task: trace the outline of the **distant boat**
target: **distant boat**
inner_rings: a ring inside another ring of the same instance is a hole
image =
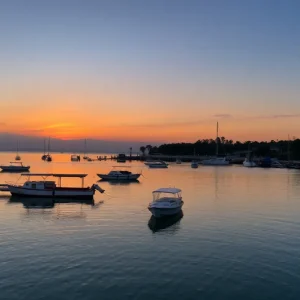
[[[80,161],[80,155],[74,154],[72,155],[71,156],[71,161],[73,162]]]
[[[87,150],[87,141],[85,138],[84,151],[83,159],[86,160],[88,159],[87,152],[86,154]]]
[[[123,153],[119,154],[118,154],[117,158],[117,162],[121,163],[125,163],[126,161],[126,155]]]
[[[218,144],[219,140],[218,133],[218,121],[217,123],[217,130],[216,147],[216,157],[214,158],[208,159],[201,161],[202,166],[203,165],[220,166],[227,166],[231,163],[227,160],[226,161],[226,157],[218,157]]]
[[[133,173],[127,170],[124,170],[123,168],[127,168],[126,167],[122,167],[122,168],[121,170],[117,170],[118,167],[114,167],[113,171],[112,169],[108,174],[97,174],[102,180],[111,181],[135,181],[139,178],[141,174],[139,173]]]
[[[257,167],[257,165],[254,161],[250,160],[248,159],[250,158],[246,158],[243,163],[243,166],[246,167]]]
[[[30,167],[31,166],[25,166],[21,163],[23,162],[10,162],[10,165],[1,165],[0,168],[4,172],[24,172],[29,171]]]
[[[253,167],[257,167],[257,164],[253,161],[250,149],[250,142],[248,145],[248,152],[247,156],[243,162],[243,166],[246,167],[250,168]]]
[[[41,156],[42,160],[44,160],[45,161],[47,156],[46,153],[46,141],[44,138],[44,153],[42,157]]]
[[[21,159],[20,155],[19,154],[19,144],[17,141],[17,151],[15,159],[16,161],[20,161]]]
[[[192,161],[191,164],[191,168],[198,168],[198,162],[194,161]]]
[[[50,154],[50,138],[49,136],[48,143],[48,154],[46,156],[45,161],[50,162],[52,161],[52,156]]]
[[[176,160],[176,164],[181,164],[181,161],[178,157]]]
[[[168,168],[168,164],[163,161],[155,161],[151,162],[145,162],[144,164],[148,166],[150,168]]]

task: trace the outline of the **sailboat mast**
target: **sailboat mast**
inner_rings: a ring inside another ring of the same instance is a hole
[[[49,136],[48,145],[48,156],[50,153],[50,138]]]
[[[290,161],[290,138],[288,134],[288,161]]]
[[[44,156],[46,153],[46,139],[44,137]]]
[[[216,144],[216,156],[218,156],[218,121],[217,123],[217,131]]]

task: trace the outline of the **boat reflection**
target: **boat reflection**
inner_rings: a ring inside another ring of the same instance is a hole
[[[175,232],[176,231],[178,230],[178,226],[183,216],[183,214],[182,209],[180,212],[172,216],[165,217],[161,218],[156,218],[152,215],[148,222],[148,226],[150,230],[154,233],[160,231],[161,231],[176,224],[177,225],[172,228]]]
[[[56,198],[49,198],[33,197],[35,198],[27,197],[11,196],[9,200],[9,203],[22,203],[25,208],[52,208],[57,204],[83,204],[87,205],[94,206],[94,200],[92,199],[76,199]]]
[[[136,184],[140,184],[140,181],[139,180],[127,181],[108,181],[100,180],[97,182],[106,182],[110,184],[108,185],[114,185],[112,186],[121,185],[127,185]]]

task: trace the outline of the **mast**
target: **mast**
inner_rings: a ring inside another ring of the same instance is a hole
[[[218,156],[218,121],[217,123],[217,131],[216,144],[216,156]]]
[[[46,139],[44,137],[44,156],[46,153]]]
[[[287,154],[288,158],[288,161],[290,161],[290,138],[288,134],[288,154],[287,152],[288,156]]]
[[[49,136],[48,145],[48,155],[50,155],[50,138]]]
[[[19,145],[18,147],[19,142],[17,140],[17,157],[19,153]]]

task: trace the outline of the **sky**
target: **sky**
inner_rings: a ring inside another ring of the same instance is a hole
[[[193,142],[199,139],[216,137],[216,122],[219,121],[219,135],[235,140],[257,140],[286,139],[290,136],[300,137],[300,32],[300,1],[256,0],[196,0],[58,0],[31,1],[0,0],[0,133],[4,133],[64,139],[77,139],[84,138],[123,141],[172,142]]]

